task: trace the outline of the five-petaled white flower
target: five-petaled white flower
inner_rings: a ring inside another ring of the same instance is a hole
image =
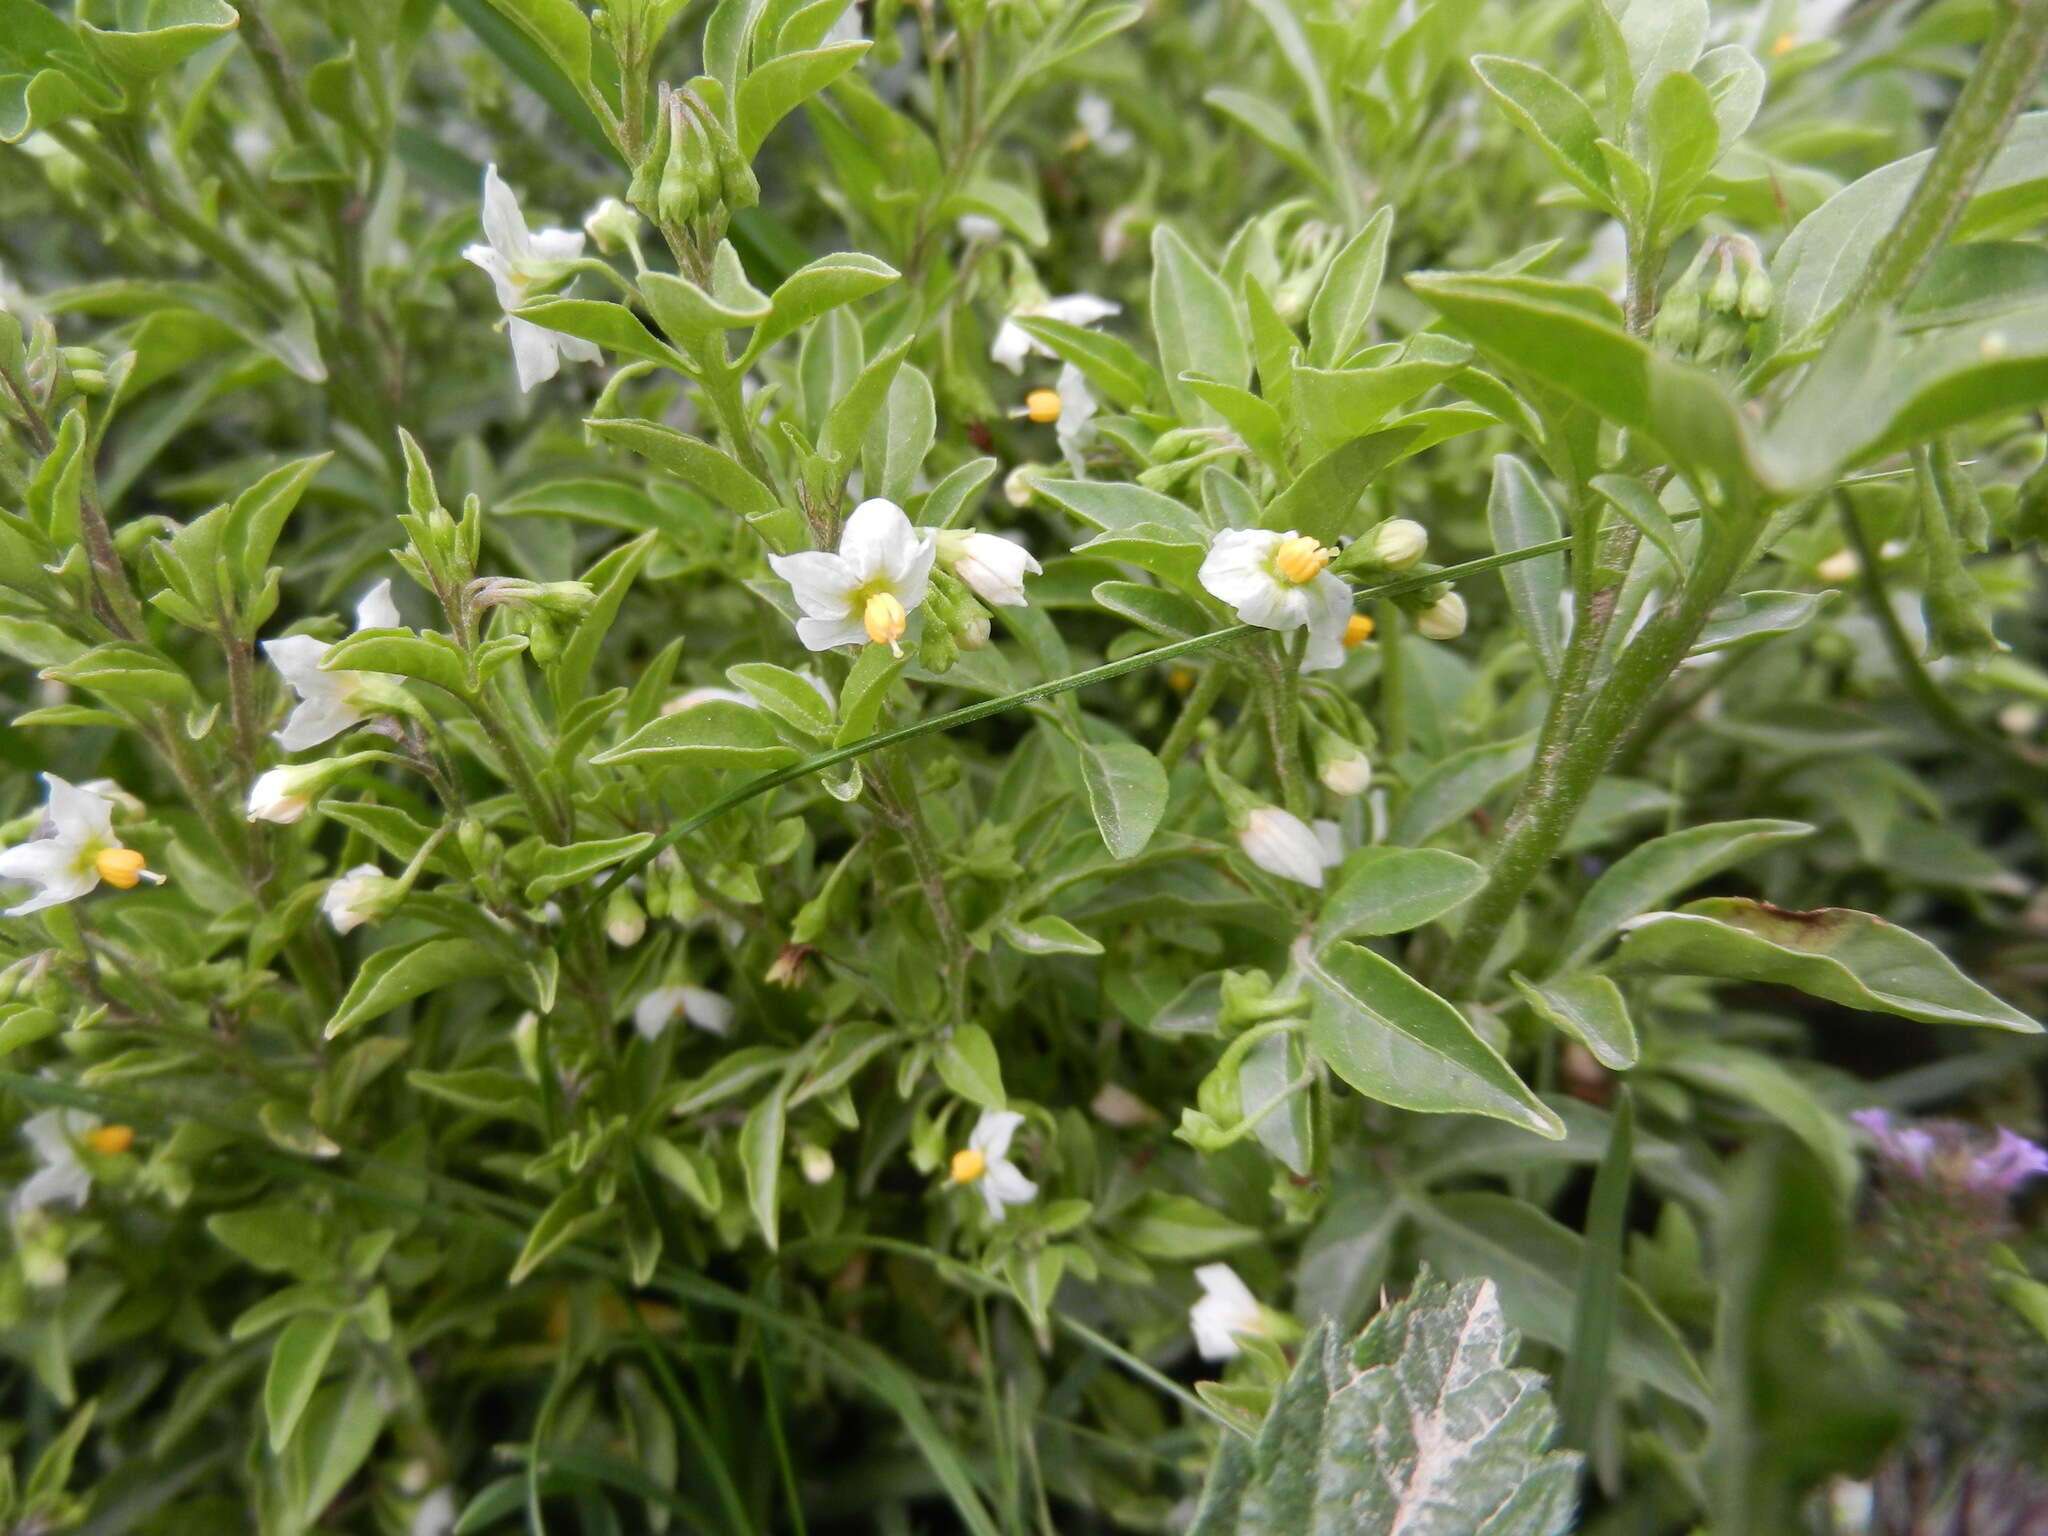
[[[362,925],[381,919],[390,900],[390,887],[395,883],[386,879],[377,865],[366,863],[351,868],[330,883],[321,900],[321,910],[337,933],[345,935]]]
[[[50,1108],[24,1121],[20,1131],[32,1148],[39,1167],[14,1191],[9,1210],[15,1216],[62,1202],[76,1209],[84,1206],[93,1178],[81,1159],[77,1144],[98,1125],[98,1121],[81,1110]]]
[[[713,1035],[724,1036],[730,1033],[734,1017],[734,1006],[727,998],[710,990],[688,986],[664,986],[651,991],[640,1000],[634,1011],[635,1028],[646,1039],[655,1040],[679,1017]]]
[[[1013,373],[1020,372],[1026,358],[1033,354],[1049,357],[1055,355],[1016,322],[1025,318],[1044,318],[1084,327],[1121,312],[1119,304],[1089,293],[1075,293],[1021,306],[1011,312],[999,328],[990,350],[990,358]]]
[[[1343,662],[1345,637],[1352,614],[1352,594],[1348,585],[1325,569],[1336,553],[1308,535],[1259,529],[1230,529],[1217,534],[1198,573],[1203,588],[1232,608],[1240,621],[1273,630],[1290,630],[1307,625],[1308,643],[1300,666],[1304,672],[1332,669]]]
[[[1325,869],[1341,860],[1342,852],[1335,823],[1320,821],[1312,826],[1282,808],[1268,805],[1253,809],[1237,831],[1240,846],[1253,863],[1270,874],[1319,889],[1323,885]]]
[[[297,752],[324,742],[365,718],[366,711],[359,705],[365,674],[346,671],[324,671],[319,664],[332,646],[308,635],[293,635],[263,643],[265,653],[300,701],[275,737],[286,752]],[[391,595],[391,582],[385,578],[370,589],[356,607],[357,631],[399,627],[402,621]]]
[[[1036,1197],[1038,1186],[1024,1175],[1008,1157],[1011,1140],[1025,1118],[1020,1112],[983,1110],[970,1134],[968,1146],[952,1155],[949,1178],[956,1185],[978,1184],[992,1221],[1001,1221],[1006,1206],[1027,1203]]]
[[[813,652],[865,641],[889,645],[898,656],[910,613],[924,600],[937,547],[931,537],[914,530],[902,509],[888,499],[872,498],[861,503],[845,523],[837,553],[815,551],[768,557],[772,570],[787,583],[804,616],[797,623],[798,637]]]
[[[37,838],[0,851],[0,881],[21,881],[41,887],[35,895],[0,914],[14,918],[80,898],[104,881],[118,889],[129,890],[145,879],[162,884],[163,876],[147,870],[142,852],[123,846],[112,829],[113,800],[87,787],[75,786],[53,774],[43,774],[48,793],[44,819]]]
[[[486,168],[483,192],[482,224],[487,243],[465,247],[464,258],[490,275],[503,311],[522,393],[555,375],[563,358],[573,362],[601,362],[601,352],[593,342],[548,330],[512,313],[527,302],[530,288],[560,278],[563,266],[583,255],[584,233],[556,228],[530,232],[515,194],[498,175],[494,163]]]
[[[1243,1351],[1237,1335],[1259,1332],[1262,1326],[1260,1305],[1247,1286],[1228,1264],[1214,1263],[1198,1267],[1194,1274],[1204,1293],[1190,1308],[1190,1323],[1200,1355],[1209,1361],[1225,1361],[1236,1357]]]
[[[941,560],[983,601],[993,606],[1028,606],[1022,583],[1026,574],[1040,574],[1042,567],[1022,544],[1002,536],[975,530],[939,530],[936,539]]]

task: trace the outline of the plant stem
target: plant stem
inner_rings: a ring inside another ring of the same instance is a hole
[[[965,965],[969,945],[949,897],[942,869],[914,789],[905,790],[895,763],[874,774],[877,804],[898,834],[915,869],[939,935],[951,1021],[965,1020]]]
[[[1192,744],[1201,725],[1208,717],[1221,694],[1229,670],[1218,660],[1204,670],[1194,685],[1157,755],[1162,767],[1170,772]]]
[[[2014,119],[2029,99],[2048,61],[2048,0],[2000,0],[1991,33],[1942,130],[1929,163],[1900,218],[1876,247],[1877,253],[1845,308],[1845,315],[1893,308],[1909,295],[1955,229],[1979,180],[2001,147]]]

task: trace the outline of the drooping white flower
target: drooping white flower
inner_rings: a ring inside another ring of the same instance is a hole
[[[337,933],[345,935],[365,924],[379,920],[389,899],[388,887],[393,883],[385,878],[377,865],[366,863],[351,868],[330,883],[321,900],[321,910]]]
[[[582,232],[557,229],[529,230],[515,194],[499,176],[494,163],[486,168],[483,191],[482,224],[487,243],[465,247],[464,258],[490,275],[503,311],[522,393],[555,375],[562,361],[601,362],[601,352],[593,342],[555,332],[516,317],[513,312],[526,303],[534,284],[559,278],[563,264],[581,257],[585,238]]]
[[[989,352],[993,360],[1013,373],[1020,372],[1026,358],[1033,354],[1050,357],[1055,355],[1016,322],[1025,318],[1047,318],[1078,326],[1088,326],[1121,312],[1119,304],[1089,293],[1073,293],[1018,307],[1012,311],[999,328]]]
[[[1279,806],[1265,805],[1252,810],[1237,831],[1240,846],[1253,863],[1270,874],[1318,889],[1323,885],[1324,869],[1338,860],[1319,831]]]
[[[1240,621],[1279,631],[1308,626],[1308,642],[1301,665],[1303,672],[1332,669],[1342,664],[1353,596],[1347,584],[1324,569],[1335,554],[1310,536],[1259,529],[1230,529],[1217,534],[1198,573],[1203,588],[1232,608]]]
[[[867,641],[886,644],[898,655],[910,612],[923,602],[936,549],[935,541],[914,529],[902,509],[891,500],[872,498],[861,503],[845,523],[837,553],[815,551],[768,557],[772,570],[787,583],[803,615],[796,626],[800,640],[814,652]]]
[[[408,1536],[446,1536],[455,1529],[459,1513],[454,1490],[444,1484],[428,1493],[414,1511],[408,1529]]]
[[[1003,536],[973,530],[949,530],[938,531],[936,541],[941,559],[981,600],[993,606],[1028,606],[1022,582],[1026,574],[1040,574],[1041,566],[1022,544]]]
[[[1117,124],[1113,107],[1107,98],[1090,89],[1081,93],[1076,104],[1076,116],[1086,137],[1106,156],[1119,157],[1129,152],[1136,142],[1132,131]]]
[[[733,1004],[722,995],[707,989],[688,986],[666,986],[651,991],[640,1000],[634,1011],[635,1029],[646,1039],[655,1040],[679,1017],[711,1034],[723,1037],[730,1033],[735,1013]]]
[[[262,643],[264,652],[300,701],[274,737],[286,752],[300,751],[321,744],[367,717],[361,699],[367,674],[348,671],[322,671],[320,663],[332,646],[308,635],[293,635]],[[357,631],[400,627],[402,621],[391,595],[391,582],[383,579],[367,592],[356,608]]]
[[[1261,1331],[1262,1323],[1259,1302],[1229,1264],[1211,1263],[1199,1267],[1193,1272],[1204,1293],[1190,1308],[1190,1323],[1200,1355],[1208,1361],[1226,1361],[1239,1355],[1243,1349],[1236,1335]]]
[[[1085,478],[1083,451],[1094,436],[1093,418],[1097,413],[1097,403],[1081,370],[1070,363],[1063,366],[1058,381],[1057,392],[1060,408],[1056,426],[1057,442],[1071,472],[1078,478]]]
[[[1372,767],[1370,759],[1363,751],[1354,749],[1350,754],[1330,756],[1318,764],[1318,778],[1331,793],[1348,798],[1362,794],[1370,787],[1372,779]]]
[[[281,767],[264,771],[252,784],[247,802],[246,819],[289,825],[303,818],[311,803],[309,796],[297,793],[293,768]]]
[[[968,1146],[952,1155],[949,1174],[954,1185],[978,1184],[991,1220],[1000,1221],[1007,1206],[1027,1203],[1036,1197],[1037,1185],[1025,1176],[1007,1156],[1011,1142],[1024,1117],[1020,1112],[983,1110],[970,1134]]]
[[[35,1115],[23,1123],[20,1131],[33,1150],[39,1167],[15,1191],[8,1209],[15,1216],[61,1203],[76,1209],[82,1207],[92,1187],[92,1174],[81,1159],[78,1144],[100,1124],[97,1119],[83,1111],[69,1108],[54,1108]]]
[[[44,773],[47,795],[45,816],[36,838],[0,851],[0,881],[26,882],[40,887],[33,896],[0,914],[15,918],[80,898],[103,881],[119,890],[133,889],[142,879],[161,884],[164,877],[146,869],[143,853],[123,846],[112,829],[113,799],[90,788],[71,784],[53,774]]]

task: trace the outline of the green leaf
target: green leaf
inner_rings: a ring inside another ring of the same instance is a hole
[[[1809,1085],[1779,1061],[1762,1053],[1699,1040],[1688,1040],[1665,1062],[1665,1070],[1692,1088],[1750,1105],[1784,1126],[1808,1146],[1828,1172],[1838,1195],[1846,1205],[1860,1181],[1860,1160],[1847,1122],[1838,1110],[1822,1100]]]
[[[122,28],[103,28],[81,18],[78,33],[87,41],[96,60],[118,81],[136,86],[168,71],[239,26],[239,15],[222,0],[156,0],[145,8],[129,10]]]
[[[1590,109],[1571,88],[1535,64],[1496,55],[1479,55],[1471,63],[1482,84],[1497,98],[1516,125],[1544,151],[1558,171],[1603,209],[1614,212],[1616,205],[1605,162],[1595,144],[1601,133]]]
[[[1423,1113],[1472,1113],[1505,1120],[1550,1138],[1563,1135],[1557,1116],[1537,1099],[1456,1008],[1371,950],[1340,942],[1318,953],[1303,939],[1294,945],[1293,958],[1312,998],[1310,1040],[1327,1065],[1350,1086],[1370,1098]]]
[[[525,304],[515,312],[517,317],[549,330],[583,339],[628,357],[659,364],[682,374],[689,371],[688,365],[679,354],[656,338],[632,312],[621,304],[604,301],[551,296]]]
[[[1630,0],[1619,21],[1632,72],[1638,82],[1637,98],[1640,105],[1644,87],[1653,90],[1669,72],[1691,70],[1699,57],[1709,31],[1708,0]]]
[[[1106,532],[1147,528],[1161,530],[1178,541],[1206,549],[1213,531],[1197,512],[1180,502],[1139,485],[1124,482],[1048,479],[1035,482],[1037,490],[1083,521]]]
[[[1265,1240],[1261,1230],[1235,1222],[1213,1207],[1189,1196],[1151,1189],[1139,1195],[1120,1213],[1112,1227],[1113,1234],[1143,1257],[1179,1263],[1209,1258]]]
[[[1191,598],[1164,588],[1126,581],[1107,581],[1095,584],[1091,593],[1097,604],[1107,611],[1129,620],[1170,641],[1183,639],[1208,632],[1214,625],[1209,613]]]
[[[1392,208],[1383,206],[1331,261],[1311,303],[1308,315],[1308,361],[1318,368],[1335,368],[1342,364],[1365,333],[1381,285],[1393,219]]]
[[[1362,494],[1380,472],[1415,449],[1420,434],[1417,425],[1396,423],[1385,429],[1340,446],[1310,463],[1282,493],[1268,502],[1260,525],[1272,529],[1294,529],[1332,545],[1363,532],[1358,506]]]
[[[1581,1238],[1531,1205],[1504,1195],[1474,1192],[1442,1194],[1413,1206],[1417,1251],[1428,1263],[1456,1277],[1488,1277],[1500,1287],[1500,1302],[1509,1320],[1535,1339],[1562,1349],[1570,1343],[1578,1280],[1583,1267]],[[1622,1278],[1610,1352],[1610,1368],[1624,1378],[1641,1383],[1698,1412],[1707,1413],[1711,1402],[1700,1368],[1671,1324],[1632,1280]]]
[[[1016,316],[1014,322],[1062,360],[1079,368],[1094,388],[1118,406],[1128,409],[1140,408],[1161,395],[1163,388],[1158,372],[1121,339],[1101,332],[1044,317]]]
[[[659,768],[690,766],[720,770],[743,769],[756,772],[780,767],[798,760],[802,754],[783,740],[767,716],[760,711],[725,699],[716,699],[655,719],[618,745],[590,759],[599,766],[633,763]]]
[[[1610,1126],[1608,1144],[1597,1171],[1588,1208],[1571,1335],[1560,1392],[1564,1421],[1562,1437],[1568,1446],[1592,1448],[1600,1405],[1607,1396],[1606,1378],[1625,1258],[1628,1207],[1633,1173],[1634,1101],[1624,1089]]]
[[[1709,898],[1670,912],[1651,913],[1628,926],[1620,960],[1630,966],[1735,980],[1776,982],[1849,1007],[1899,1015],[1925,1022],[1971,1024],[2026,1033],[2041,1032],[2041,1026],[1962,975],[1933,944],[1870,914],[1837,908],[1793,912],[1742,898]]]
[[[819,453],[838,458],[843,465],[850,465],[874,417],[889,396],[896,375],[915,337],[904,340],[865,364],[848,389],[829,406],[819,437]]]
[[[794,272],[778,286],[771,297],[769,316],[756,327],[746,351],[735,366],[746,367],[770,345],[821,314],[874,292],[898,279],[899,273],[882,260],[861,253],[843,252],[818,258]]]
[[[1388,842],[1410,846],[1420,844],[1482,806],[1488,799],[1525,772],[1534,755],[1535,739],[1532,734],[1503,742],[1482,744],[1456,752],[1432,765],[1413,783],[1397,810],[1388,833]]]
[[[880,496],[899,503],[909,499],[936,437],[937,421],[933,388],[922,370],[906,364],[895,373],[883,406],[868,427],[863,448],[863,490],[868,497]]]
[[[955,1027],[933,1058],[933,1064],[941,1080],[951,1092],[985,1110],[1004,1110],[1007,1104],[1000,1063],[993,1041],[987,1030],[978,1024],[966,1023]]]
[[[507,1277],[507,1286],[517,1286],[538,1269],[556,1252],[612,1215],[612,1208],[607,1206],[592,1208],[592,1191],[588,1183],[578,1181],[558,1195],[536,1221]]]
[[[439,937],[378,950],[363,961],[345,997],[326,1025],[325,1038],[332,1039],[411,1000],[455,983],[504,971],[504,960],[497,952],[469,938]]]
[[[1553,969],[1565,972],[1583,963],[1624,921],[1771,846],[1810,835],[1815,828],[1803,822],[1767,819],[1705,824],[1657,837],[1635,847],[1609,867],[1578,904]]]
[[[847,41],[777,57],[748,73],[739,85],[735,103],[736,135],[741,156],[751,161],[768,134],[782,118],[851,69],[872,45],[865,41]]]
[[[1251,367],[1249,348],[1228,288],[1171,227],[1163,222],[1154,229],[1152,247],[1151,311],[1166,388],[1182,421],[1193,426],[1216,419],[1182,375],[1192,374],[1242,388],[1249,380]]]
[[[781,509],[776,493],[718,447],[655,422],[622,419],[587,419],[584,425],[601,440],[636,452],[719,503],[749,516],[771,514]]]
[[[833,733],[833,705],[808,679],[787,669],[768,663],[742,663],[727,668],[727,677],[765,709],[793,727],[821,742],[831,740]]]
[[[1566,576],[1564,555],[1560,553],[1504,565],[1499,572],[1517,621],[1548,679],[1554,684],[1562,666],[1565,646],[1563,598]],[[1511,454],[1496,456],[1487,514],[1496,553],[1504,554],[1560,538],[1564,532],[1563,516],[1526,464]]]
[[[833,745],[844,746],[874,733],[891,691],[909,660],[909,654],[896,658],[886,646],[871,644],[862,648],[840,689],[838,704],[839,725]]]
[[[1254,1120],[1254,1135],[1263,1147],[1299,1178],[1314,1176],[1317,1133],[1316,1100],[1302,1086],[1310,1068],[1310,1056],[1298,1034],[1292,1032],[1267,1037],[1255,1044],[1242,1060],[1237,1075],[1239,1102],[1245,1118]]]
[[[1414,338],[1398,359],[1375,366],[1330,370],[1300,366],[1292,370],[1293,417],[1306,455],[1321,455],[1376,430],[1395,409],[1452,377],[1472,361],[1469,347],[1426,332]]]
[[[779,1246],[779,1191],[786,1122],[786,1082],[780,1083],[749,1111],[739,1133],[738,1148],[749,1208],[771,1252]]]
[[[1739,594],[1715,609],[1687,654],[1691,656],[1705,655],[1749,641],[1786,635],[1802,628],[1842,595],[1836,591],[1805,592],[1757,590]]]
[[[1407,1298],[1381,1312],[1361,1337],[1345,1345],[1327,1323],[1304,1343],[1252,1446],[1227,1435],[1197,1508],[1188,1536],[1336,1536],[1340,1533],[1405,1532],[1423,1536],[1563,1536],[1575,1526],[1579,1457],[1548,1449],[1556,1420],[1540,1373],[1510,1369],[1520,1344],[1494,1284],[1480,1277],[1447,1286],[1425,1272]]]
[[[772,300],[746,284],[735,253],[729,258],[738,283],[714,284],[710,293],[684,277],[655,271],[640,274],[639,289],[656,322],[678,347],[699,348],[712,346],[726,330],[750,327],[767,318],[772,312]],[[727,241],[718,248],[722,265],[734,248]]]
[[[275,1456],[289,1441],[313,1395],[347,1319],[341,1313],[314,1313],[299,1316],[283,1329],[273,1347],[263,1392],[269,1449]]]
[[[1640,1054],[1634,1026],[1619,988],[1607,976],[1589,972],[1575,972],[1540,986],[1516,974],[1511,979],[1540,1018],[1582,1044],[1605,1068],[1623,1072],[1635,1066]]]
[[[1076,742],[1088,804],[1106,848],[1117,859],[1133,858],[1145,848],[1164,815],[1169,797],[1168,776],[1156,757],[1148,749],[1129,741],[1085,741]]]
[[[985,176],[976,176],[948,198],[942,208],[942,217],[956,219],[964,215],[979,215],[993,220],[1033,250],[1042,249],[1051,237],[1043,212],[1034,196],[1023,188]]]
[[[1719,144],[1725,149],[1737,143],[1755,118],[1766,88],[1766,73],[1753,55],[1739,44],[1727,44],[1709,51],[1696,62],[1693,73],[1706,88],[1712,106]]]
[[[322,671],[378,673],[426,682],[463,698],[472,691],[466,657],[451,638],[436,631],[383,629],[357,631],[331,646],[320,658]]]
[[[581,94],[590,89],[592,48],[590,22],[573,0],[488,0],[491,5],[524,34]]]
[[[1205,91],[1202,98],[1205,103],[1239,124],[1293,168],[1311,180],[1328,186],[1327,173],[1317,162],[1309,145],[1283,109],[1252,93],[1225,86],[1216,86]]]
[[[1038,955],[1064,953],[1098,956],[1104,952],[1102,944],[1063,918],[1053,914],[1043,913],[1028,920],[1005,919],[998,923],[997,931],[1006,942],[1022,953]]]
[[[1655,217],[1665,225],[1678,225],[1688,197],[1719,159],[1720,143],[1715,106],[1706,86],[1689,73],[1666,74],[1652,90],[1646,111],[1646,132],[1655,199]]]
[[[601,871],[636,854],[653,841],[653,833],[643,832],[609,839],[584,841],[564,846],[543,846],[527,865],[526,902],[537,905],[561,890],[587,881]]]
[[[1348,855],[1338,869],[1318,917],[1313,942],[1319,949],[1343,939],[1403,933],[1438,919],[1472,897],[1484,883],[1484,871],[1470,859],[1441,850],[1380,846],[1362,848]]]

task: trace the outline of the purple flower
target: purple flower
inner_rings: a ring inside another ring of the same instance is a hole
[[[1966,1176],[1968,1182],[1975,1188],[2008,1192],[2028,1177],[2048,1172],[2048,1150],[2001,1126],[1996,1142],[1991,1149],[1973,1158]]]
[[[1853,1112],[1849,1117],[1873,1136],[1882,1155],[1889,1161],[1905,1169],[1917,1178],[1926,1178],[1937,1146],[1935,1139],[1928,1131],[1914,1127],[1899,1128],[1888,1111],[1876,1107]]]

